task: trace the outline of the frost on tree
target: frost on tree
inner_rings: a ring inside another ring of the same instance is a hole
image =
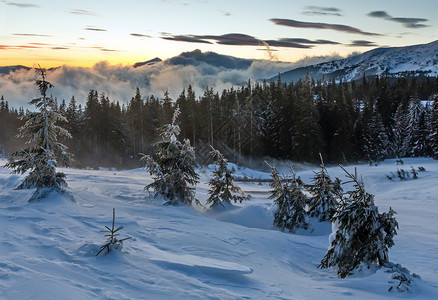
[[[408,122],[407,114],[403,108],[403,103],[400,103],[393,118],[394,124],[392,130],[392,136],[393,134],[392,143],[392,151],[396,157],[401,158],[406,156],[409,151],[407,147],[408,145],[406,141]]]
[[[210,188],[208,192],[209,196],[206,202],[211,206],[215,206],[219,204],[223,205],[223,202],[230,203],[232,201],[237,202],[241,202],[245,200],[249,200],[249,198],[240,188],[234,181],[233,176],[234,171],[228,168],[228,161],[223,155],[223,154],[211,147],[213,149],[210,153],[215,161],[216,168],[211,179],[210,178],[209,184]]]
[[[37,74],[41,77],[41,80],[36,80],[35,84],[38,88],[41,95],[42,96],[28,102],[36,107],[36,111],[28,113],[21,118],[26,122],[19,130],[18,137],[28,139],[27,143],[28,147],[11,154],[5,167],[13,169],[12,174],[23,174],[29,171],[23,182],[18,187],[18,189],[36,187],[37,189],[30,201],[37,200],[46,196],[54,189],[62,193],[67,185],[65,181],[65,174],[61,172],[56,172],[57,161],[61,161],[66,166],[70,161],[70,154],[66,153],[67,147],[58,141],[58,137],[72,138],[68,131],[57,124],[57,122],[66,122],[66,118],[57,111],[55,99],[46,96],[47,90],[53,86],[50,82],[46,81],[46,71],[40,68],[36,70]]]
[[[273,189],[269,198],[274,200],[274,202],[277,206],[277,209],[274,215],[274,225],[283,231],[286,230],[293,232],[299,228],[308,229],[307,216],[305,209],[305,207],[307,200],[301,189],[301,184],[300,180],[296,178],[294,173],[292,179],[284,179],[280,177],[275,167],[271,167],[271,174],[272,178],[270,185]]]
[[[312,184],[307,186],[307,189],[311,195],[309,202],[309,216],[318,218],[321,221],[330,221],[335,212],[338,201],[339,196],[342,192],[342,189],[340,181],[337,177],[334,182],[329,176],[324,164],[321,154],[321,167],[320,171],[315,173],[315,175],[312,179]]]
[[[180,112],[177,106],[173,116],[172,123],[162,127],[160,135],[162,140],[156,144],[156,150],[154,158],[148,155],[144,155],[140,160],[145,161],[148,171],[153,177],[154,181],[145,187],[145,190],[154,189],[154,197],[161,196],[168,200],[167,204],[175,205],[182,203],[190,205],[194,199],[196,189],[191,186],[198,184],[199,175],[194,171],[195,163],[195,152],[188,139],[181,142],[176,139],[180,133],[180,129],[176,122]]]
[[[432,156],[434,159],[438,159],[438,95],[435,95],[433,101],[432,109],[430,119],[430,130],[429,139],[431,144],[431,148]]]
[[[378,208],[374,203],[374,195],[366,193],[363,183],[358,180],[356,171],[352,175],[344,169],[348,177],[354,185],[354,190],[347,192],[348,197],[341,200],[337,210],[333,218],[333,231],[330,237],[330,246],[319,267],[324,268],[334,267],[337,271],[339,277],[343,278],[351,274],[353,270],[361,266],[369,267],[376,263],[380,266],[384,266],[389,260],[388,254],[389,248],[394,245],[393,237],[397,234],[398,224],[394,216],[395,212],[390,208],[388,212],[379,214]]]

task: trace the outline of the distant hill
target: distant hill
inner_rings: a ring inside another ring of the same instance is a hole
[[[308,72],[314,79],[319,79],[324,76],[327,79],[342,79],[347,81],[359,79],[365,76],[370,76],[386,74],[395,76],[408,74],[415,75],[419,75],[438,76],[438,40],[427,44],[416,45],[404,47],[395,47],[379,48],[371,50],[359,55],[352,56],[347,58],[294,69],[280,74],[282,81],[288,82],[292,81],[296,81],[304,77]]]
[[[156,57],[156,58],[143,62],[138,62],[133,65],[134,68],[140,67],[146,65],[152,65],[154,64],[163,61],[160,58]]]
[[[8,74],[12,71],[13,72],[20,69],[30,70],[30,68],[25,66],[20,65],[17,65],[13,66],[8,66],[0,67],[0,74]]]

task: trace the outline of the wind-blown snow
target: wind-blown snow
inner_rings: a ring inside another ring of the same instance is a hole
[[[207,211],[202,208],[163,206],[164,201],[151,199],[142,189],[151,179],[143,169],[126,171],[61,169],[66,175],[74,203],[68,197],[55,194],[37,204],[26,202],[34,190],[14,190],[21,180],[21,176],[9,175],[9,170],[0,167],[0,299],[9,299],[396,299],[401,298],[438,299],[438,201],[437,196],[438,162],[430,159],[405,159],[405,166],[396,166],[394,160],[388,160],[378,167],[358,166],[358,171],[363,177],[367,191],[376,194],[375,200],[381,212],[386,211],[390,206],[396,211],[400,229],[390,253],[391,261],[401,264],[421,276],[410,293],[388,292],[390,275],[382,270],[358,273],[351,278],[337,279],[335,270],[318,270],[318,265],[328,247],[330,230],[322,230],[317,234],[303,233],[294,235],[272,229],[274,207],[268,197],[269,186],[265,183],[240,183],[241,187],[252,195],[252,200],[229,207],[220,207]],[[121,233],[121,238],[131,236],[124,244],[123,250],[105,255],[94,256],[106,240],[100,231],[112,222],[112,208],[116,208],[116,226],[125,226]],[[388,181],[384,175],[399,168],[409,169],[409,165],[426,167],[426,171],[419,173],[419,179],[404,181]],[[201,174],[201,182],[197,188],[197,198],[204,203],[207,197],[209,170]],[[235,175],[268,178],[268,174],[238,168]],[[311,169],[297,172],[306,183],[314,175]],[[329,175],[345,178],[340,168],[328,168]],[[1,166],[7,161],[0,160]]]

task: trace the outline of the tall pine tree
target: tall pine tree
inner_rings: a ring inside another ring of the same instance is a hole
[[[22,118],[27,122],[20,128],[19,137],[28,139],[27,143],[29,147],[11,154],[5,167],[13,169],[12,173],[19,174],[23,174],[29,172],[18,188],[38,188],[29,201],[31,201],[46,197],[50,192],[54,190],[62,192],[67,185],[65,181],[65,174],[61,172],[56,172],[57,160],[63,160],[66,164],[70,159],[70,155],[66,152],[67,147],[58,141],[59,136],[71,137],[67,130],[57,125],[58,121],[66,121],[65,117],[57,111],[54,99],[47,97],[47,90],[53,86],[50,82],[46,81],[46,71],[40,68],[36,70],[37,74],[41,77],[41,80],[36,80],[35,84],[38,88],[41,96],[28,102],[37,108],[37,112],[30,112]]]

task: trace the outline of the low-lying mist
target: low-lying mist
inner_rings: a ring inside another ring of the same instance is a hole
[[[209,87],[217,91],[244,84],[250,79],[251,81],[268,79],[281,73],[295,68],[340,58],[338,55],[329,56],[309,57],[293,63],[262,60],[250,60],[221,55],[210,52],[205,53],[195,50],[195,51],[183,53],[173,58],[150,65],[146,65],[136,68],[131,66],[111,65],[107,62],[100,62],[89,68],[81,67],[63,66],[48,71],[48,80],[55,86],[50,91],[53,96],[57,98],[59,102],[63,99],[67,101],[74,95],[78,103],[84,104],[88,93],[91,89],[103,92],[112,100],[127,103],[135,93],[135,88],[139,86],[142,96],[153,95],[160,98],[166,90],[174,100],[190,84],[198,97]],[[34,84],[36,77],[35,70],[20,69],[0,76],[0,94],[14,107],[26,106],[31,99],[38,97],[38,92]]]

